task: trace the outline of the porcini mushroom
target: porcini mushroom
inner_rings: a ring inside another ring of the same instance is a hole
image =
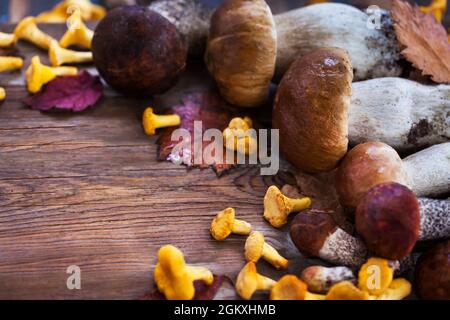
[[[246,300],[250,300],[254,293],[258,290],[267,291],[271,290],[276,283],[275,281],[267,277],[261,275],[257,273],[256,266],[254,262],[248,262],[240,272],[237,278],[236,283],[236,290],[240,297]]]
[[[156,134],[156,129],[167,127],[177,126],[181,123],[181,119],[177,114],[169,115],[158,115],[154,113],[151,107],[145,109],[143,116],[143,126],[146,134],[151,136]]]
[[[358,233],[364,240],[368,248],[380,257],[396,260],[404,258],[410,254],[419,237],[420,223],[420,209],[418,201],[413,192],[403,185],[393,182],[390,182],[377,185],[369,190],[361,200],[356,210],[355,219],[356,228]]]
[[[307,197],[300,199],[292,199],[282,194],[278,187],[274,186],[270,186],[267,190],[264,199],[264,217],[274,228],[279,228],[286,224],[288,215],[293,212],[298,212],[305,209],[309,208],[311,204],[311,199]]]
[[[68,29],[61,39],[60,38],[59,44],[62,48],[66,48],[72,45],[78,45],[91,50],[91,44],[94,33],[92,30],[88,29],[81,18],[80,12],[76,11],[68,19],[69,24]]]
[[[249,131],[253,126],[252,120],[248,117],[241,118],[239,117],[234,117],[229,123],[228,127],[224,129],[223,134],[224,142],[227,149],[240,152],[240,153],[248,155],[253,154],[257,151],[257,141],[256,136],[251,135]]]
[[[42,64],[40,60],[39,56],[35,56],[31,59],[31,63],[26,72],[26,78],[28,91],[31,93],[36,93],[41,90],[42,86],[54,79],[58,76],[72,76],[77,75],[78,71],[77,67],[50,67]]]
[[[51,42],[55,40],[49,35],[45,33],[38,28],[36,24],[36,19],[33,17],[27,17],[20,21],[14,30],[14,34],[17,39],[25,40],[30,42],[39,47],[46,50],[49,49]]]
[[[10,47],[15,44],[16,40],[17,40],[14,34],[11,34],[0,32],[0,48],[5,48]]]
[[[208,7],[198,0],[157,0],[150,3],[148,7],[149,9],[158,13],[175,25],[180,34],[184,37],[187,44],[189,55],[203,55],[205,50],[206,42],[209,31],[210,23],[210,18],[212,14],[212,10]]]
[[[383,78],[351,83],[353,71],[346,51],[334,48],[323,48],[314,51],[293,62],[281,81],[275,98],[273,117],[274,127],[280,130],[280,150],[294,166],[309,172],[318,172],[332,170],[346,153],[349,141],[351,145],[371,139],[385,142],[400,151],[406,151],[447,141],[450,137],[450,130],[448,124],[448,111],[450,87],[445,85],[433,86],[425,86],[409,80],[397,78]]]
[[[4,57],[0,57],[0,72],[10,71],[12,70],[21,69],[23,66],[23,58],[13,57],[2,56]]]
[[[370,28],[366,25],[370,19],[368,15],[354,7],[342,4],[320,4],[298,9],[273,17],[265,1],[227,0],[213,14],[207,48],[206,57],[208,68],[218,84],[222,94],[227,101],[242,107],[254,107],[263,104],[267,97],[270,81],[276,64],[278,77],[282,75],[296,58],[306,54],[312,50],[325,46],[347,48],[350,52],[350,56],[355,69],[355,78],[359,80],[375,77],[398,76],[402,69],[399,64],[400,52],[389,15],[384,10],[380,18],[380,28]]]
[[[325,300],[369,300],[369,294],[366,292],[361,290],[355,286],[352,282],[348,281],[342,281],[332,286],[326,296]]]
[[[127,6],[117,8],[109,12],[105,18],[99,23],[94,33],[94,37],[92,41],[92,48],[94,63],[103,79],[114,89],[126,95],[133,96],[149,96],[163,93],[172,87],[185,67],[187,56],[187,50],[184,40],[174,25],[157,13],[144,7],[134,6]]]
[[[440,194],[444,194],[450,191],[450,168],[449,164],[450,150],[450,142],[435,145],[409,156],[402,160],[395,150],[386,144],[379,142],[369,142],[358,145],[349,151],[341,163],[336,174],[336,187],[340,201],[343,205],[354,209],[358,204],[360,200],[370,188],[378,184],[391,181],[400,183],[408,187],[419,196],[435,196]]]
[[[300,252],[307,255],[320,258],[336,265],[354,267],[360,266],[366,259],[368,252],[366,246],[362,240],[351,235],[339,228],[334,220],[329,213],[314,209],[308,209],[301,214],[297,215],[292,222],[290,229],[290,236],[293,242]]]
[[[326,296],[312,293],[308,292],[308,288],[306,284],[295,276],[293,275],[285,275],[272,287],[270,295],[270,300],[324,300]]]
[[[309,290],[315,293],[326,294],[334,284],[344,281],[349,281],[356,284],[356,278],[353,272],[350,268],[342,266],[334,267],[315,266],[311,266],[304,269],[300,275],[300,279],[306,283]]]
[[[270,245],[265,242],[264,235],[260,232],[254,230],[247,239],[245,245],[245,256],[247,260],[256,263],[262,258],[271,264],[278,269],[286,269],[288,265],[288,260],[280,255],[276,249]]]
[[[415,277],[418,295],[423,299],[442,300],[450,300],[450,239],[436,245],[421,255],[416,266]]]
[[[53,66],[57,67],[65,64],[78,64],[89,63],[93,61],[92,52],[80,52],[62,48],[56,40],[53,40],[50,45],[49,52],[49,58]]]
[[[232,208],[227,208],[222,211],[218,213],[216,217],[213,220],[211,224],[210,232],[213,238],[219,241],[225,240],[230,234],[249,235],[253,227],[248,223],[244,221],[235,218],[235,210]]]
[[[158,253],[158,262],[154,271],[154,278],[160,292],[163,293],[168,300],[192,300],[195,294],[194,281],[197,280],[202,280],[208,285],[212,284],[214,279],[213,275],[207,268],[190,266],[185,264],[184,256],[180,250],[170,244],[165,246],[161,247]]]

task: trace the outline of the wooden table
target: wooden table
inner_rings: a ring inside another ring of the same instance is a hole
[[[146,106],[167,107],[177,102],[183,93],[205,87],[211,80],[202,66],[188,70],[176,87],[166,94],[152,100],[134,100],[121,97],[110,90],[97,106],[82,114],[60,113],[43,113],[28,109],[21,101],[28,95],[24,86],[24,73],[32,55],[39,54],[44,63],[49,63],[45,53],[21,41],[17,46],[18,54],[26,58],[25,67],[21,72],[0,75],[0,85],[6,88],[8,98],[0,106],[0,299],[117,299],[136,299],[152,289],[157,250],[164,244],[174,244],[184,252],[188,263],[209,267],[215,274],[225,274],[234,280],[244,262],[243,251],[245,237],[233,236],[223,242],[215,242],[209,235],[209,224],[217,212],[229,206],[236,208],[239,217],[252,223],[255,229],[263,231],[269,241],[292,261],[289,272],[298,274],[306,260],[300,256],[290,242],[286,228],[279,230],[272,229],[262,218],[262,199],[267,187],[272,184],[295,183],[293,175],[284,170],[274,177],[259,176],[259,168],[240,168],[220,178],[211,170],[189,170],[171,163],[156,161],[156,137],[146,137],[141,126],[141,115]],[[65,284],[69,275],[66,271],[71,264],[81,267],[81,290],[68,290]],[[277,278],[283,275],[262,261],[258,266],[261,273]],[[63,26],[42,26],[43,30],[58,38],[64,30]],[[232,298],[236,297],[233,290],[225,290],[218,296]]]

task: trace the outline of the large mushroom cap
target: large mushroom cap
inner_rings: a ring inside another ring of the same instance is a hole
[[[353,75],[351,62],[345,50],[334,48],[323,48],[314,51],[296,60],[284,76],[278,88],[275,100],[273,116],[274,127],[280,130],[280,149],[287,159],[297,167],[308,172],[318,172],[331,170],[346,153],[348,144],[348,108],[350,100]]]
[[[235,218],[235,210],[232,208],[227,208],[222,211],[213,219],[210,230],[212,235],[215,239],[220,241],[226,239],[230,235],[232,231]]]
[[[369,189],[378,184],[391,181],[397,182],[407,186],[407,175],[403,167],[402,161],[399,155],[393,148],[386,144],[381,142],[367,142],[356,146],[347,153],[340,165],[337,171],[336,178],[336,187],[340,201],[343,205],[352,208],[356,208],[361,198],[366,194]]]
[[[259,260],[263,253],[264,246],[265,240],[264,235],[260,232],[256,231],[251,233],[249,237],[247,239],[245,245],[245,255],[248,261],[251,261],[256,262]]]
[[[364,240],[368,248],[381,257],[394,260],[399,260],[409,255],[418,239],[420,226],[420,210],[418,201],[414,193],[406,187],[397,183],[391,182],[378,185],[369,190],[358,205],[355,218],[356,228],[358,232]]]
[[[208,69],[215,79],[223,96],[229,103],[243,107],[254,107],[262,105],[268,97],[270,83],[274,73],[276,56],[276,33],[274,21],[270,9],[264,0],[225,0],[212,16],[210,31],[205,59]]]
[[[248,262],[240,272],[237,278],[236,283],[236,289],[238,293],[242,298],[249,300],[253,294],[257,290],[258,284],[258,274],[256,268],[255,262]]]

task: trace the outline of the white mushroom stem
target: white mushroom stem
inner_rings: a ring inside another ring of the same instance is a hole
[[[438,144],[411,155],[403,159],[404,168],[407,174],[408,182],[408,186],[415,192],[417,196],[433,196],[450,192],[450,142],[445,142],[447,143]]]
[[[450,238],[450,199],[445,199],[441,200],[435,199],[419,198],[420,209],[421,213],[421,218],[420,227],[419,240],[432,240]]]
[[[448,141],[450,137],[450,85],[429,86],[405,79],[399,78],[380,78],[353,83],[352,88],[352,96],[349,108],[349,138],[350,144],[354,145],[368,141],[381,141],[400,151],[408,150]],[[449,167],[447,158],[447,168]]]
[[[213,10],[207,7],[197,0],[159,0],[152,2],[149,6],[150,9],[158,13],[167,19],[175,25],[180,33],[184,36],[187,44],[189,53],[192,55],[203,55],[206,45],[207,36],[209,31],[210,23],[210,18]]]
[[[351,281],[352,283],[356,283],[356,278],[353,272],[350,268],[341,266],[337,267],[311,266],[302,271],[300,278],[307,284],[308,290],[315,293],[326,294],[333,285],[340,282],[345,281]]]
[[[400,59],[399,46],[392,27],[392,23],[387,12],[379,10],[378,15],[381,29],[370,28],[371,19],[367,14],[354,7],[348,5],[335,3],[325,3],[304,7],[274,16],[278,38],[278,46],[276,70],[277,77],[281,77],[295,59],[315,49],[322,47],[338,47],[348,50],[354,69],[355,80],[362,80],[372,78],[400,75],[402,69],[398,63]],[[373,17],[377,18],[377,13],[374,13]]]

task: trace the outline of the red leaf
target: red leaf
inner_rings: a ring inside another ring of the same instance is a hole
[[[209,286],[202,281],[195,281],[194,283],[195,291],[195,295],[193,300],[213,300],[216,295],[218,291],[222,285],[225,278],[224,276],[216,276],[215,274],[213,283]],[[156,290],[143,296],[140,300],[165,300],[165,296],[156,289]]]
[[[222,131],[227,127],[232,117],[231,112],[227,110],[229,107],[225,101],[215,92],[199,92],[186,95],[183,97],[180,105],[172,107],[169,113],[177,113],[181,118],[181,123],[179,127],[188,130],[193,137],[194,131],[194,121],[202,121],[202,133],[209,129],[214,128]],[[172,141],[171,138],[172,133],[176,128],[171,127],[164,130],[157,141],[159,147],[158,160],[163,161],[171,161],[173,156],[172,151],[174,147],[178,144],[178,141]],[[206,163],[198,164],[194,164],[193,148],[193,138],[191,144],[182,149],[176,156],[181,158],[187,155],[189,167],[196,167],[205,168],[209,167]],[[226,164],[223,160],[223,164],[214,164],[213,169],[220,175],[235,166],[232,164]],[[204,148],[212,142],[202,142],[202,153]]]
[[[100,78],[97,76],[93,76],[86,71],[82,71],[79,75],[73,76],[58,77],[47,84],[43,88],[40,92],[24,100],[24,103],[35,110],[47,111],[51,109],[70,110],[76,112],[80,112],[93,105],[102,97],[103,87]]]

